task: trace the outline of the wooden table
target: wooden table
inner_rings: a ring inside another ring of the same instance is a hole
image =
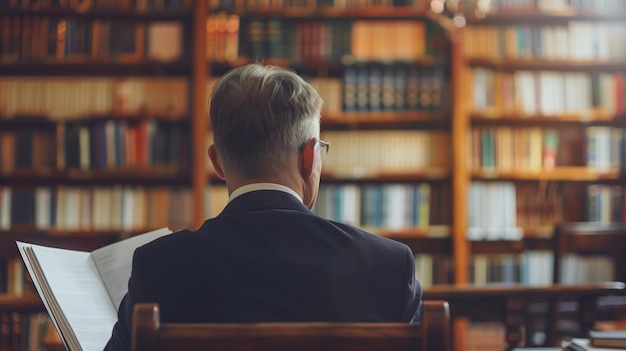
[[[505,326],[505,341],[509,350],[520,346],[523,338],[522,326],[528,327],[527,307],[529,303],[541,301],[548,302],[550,307],[547,313],[547,345],[553,345],[557,342],[556,328],[556,303],[561,299],[577,299],[580,304],[578,319],[584,332],[591,329],[596,318],[597,298],[601,296],[618,295],[626,295],[626,284],[619,282],[607,282],[587,284],[532,286],[523,285],[449,286],[435,286],[424,289],[423,299],[430,299],[447,300],[450,306],[451,319],[460,318],[468,318],[472,321],[481,321],[500,322]],[[527,332],[525,344],[529,345],[531,336]]]

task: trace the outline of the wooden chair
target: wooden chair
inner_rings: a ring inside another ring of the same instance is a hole
[[[380,351],[450,351],[450,321],[448,304],[444,301],[424,301],[423,306],[422,322],[419,326],[405,323],[346,323],[324,322],[296,323],[252,323],[230,324],[159,324],[159,308],[157,304],[137,304],[134,311],[133,340],[133,351],[197,350],[244,351],[331,351],[339,350]]]
[[[563,223],[555,226],[553,237],[554,263],[553,270],[553,283],[562,283],[563,279],[562,275],[563,259],[568,253],[573,253],[581,255],[604,255],[610,257],[614,263],[614,267],[615,280],[626,282],[626,223]]]
[[[568,254],[574,254],[582,256],[600,255],[610,258],[613,264],[614,280],[626,282],[626,223],[563,223],[555,226],[552,243],[554,255],[553,266],[553,284],[564,283],[563,271],[564,259]],[[565,302],[558,300],[552,302],[549,307],[548,326],[547,334],[549,342],[556,343],[561,335],[585,337],[588,330],[592,329],[598,317],[607,318],[613,318],[617,316],[597,316],[607,311],[614,314],[618,311],[626,311],[626,297],[621,297],[597,298],[590,298],[586,300]]]

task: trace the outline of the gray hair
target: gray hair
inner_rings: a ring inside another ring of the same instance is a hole
[[[230,70],[215,83],[210,100],[210,115],[214,137],[214,144],[225,169],[236,172],[249,179],[274,174],[297,164],[300,146],[307,140],[320,134],[320,113],[323,101],[311,85],[291,70],[274,66],[266,66],[259,64],[250,64]]]

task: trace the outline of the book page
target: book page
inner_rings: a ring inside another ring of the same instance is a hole
[[[69,326],[53,296],[37,262],[37,261],[33,254],[31,244],[16,242],[24,263],[31,277],[36,290],[40,296],[44,305],[50,316],[52,316],[51,320],[61,339],[66,349],[68,349],[68,340],[67,333],[61,330],[67,331]],[[54,317],[59,315],[59,318]],[[62,323],[63,328],[60,327]]]
[[[128,287],[128,281],[130,277],[132,268],[132,260],[135,249],[162,236],[172,233],[171,229],[165,228],[132,237],[109,245],[96,250],[91,253],[92,258],[98,270],[102,281],[107,291],[115,311],[117,311],[121,302],[127,291]]]
[[[26,257],[33,269],[33,279],[39,286],[42,297],[47,303],[48,310],[57,323],[55,323],[61,330],[63,338],[71,350],[80,350],[91,351],[102,350],[110,337],[113,326],[117,320],[117,315],[92,259],[89,253],[80,251],[68,250],[18,243],[20,250],[27,253]],[[27,255],[30,249],[33,255]]]

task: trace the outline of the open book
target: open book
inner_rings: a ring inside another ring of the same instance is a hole
[[[110,337],[112,329],[117,320],[117,311],[122,299],[126,293],[131,272],[133,254],[135,249],[155,239],[171,233],[170,229],[165,228],[135,236],[101,248],[91,252],[86,252],[45,247],[21,242],[17,242],[20,253],[37,290],[66,348],[72,351],[101,351]]]

